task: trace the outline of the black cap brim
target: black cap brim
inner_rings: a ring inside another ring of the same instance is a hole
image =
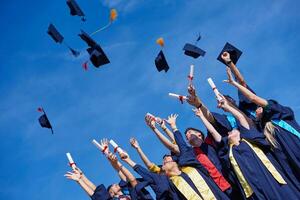
[[[108,58],[100,46],[101,45],[94,45],[96,46],[87,49],[87,53],[88,52],[90,56],[90,60],[95,67],[99,67],[106,64],[110,63],[109,59]]]
[[[187,42],[183,48],[185,56],[186,55],[194,58],[198,58],[200,56],[204,56],[206,52],[198,47],[194,45],[188,43]]]
[[[48,26],[48,30],[47,32],[52,38],[56,43],[62,43],[64,39],[64,38],[59,32],[53,24],[51,24]]]
[[[85,41],[88,46],[93,47],[98,44],[87,34],[87,33],[82,30],[81,29],[81,34],[79,34],[80,38],[84,41]]]
[[[75,0],[67,0],[66,2],[68,6],[70,9],[70,14],[73,16],[77,16],[75,15],[79,16],[84,17],[85,15]]]

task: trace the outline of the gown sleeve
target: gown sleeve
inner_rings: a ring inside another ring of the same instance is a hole
[[[102,183],[101,185],[97,186],[95,190],[93,195],[91,197],[92,200],[109,200],[113,199],[111,198],[109,193],[106,188]]]

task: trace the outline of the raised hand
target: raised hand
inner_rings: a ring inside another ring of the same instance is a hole
[[[235,81],[233,78],[231,70],[229,67],[226,67],[226,71],[228,79],[226,80],[224,80],[222,81],[230,84],[233,84]]]
[[[117,156],[113,153],[110,152],[108,155],[108,157],[107,157],[109,161],[110,161],[112,165],[117,165],[118,161],[118,160]]]
[[[191,110],[195,111],[194,112],[196,116],[200,117],[204,116],[203,113],[200,108],[195,109],[197,108]]]
[[[145,119],[146,124],[152,129],[155,129],[156,128],[156,124],[155,120],[153,120],[150,116],[146,116]]]
[[[136,149],[140,148],[138,141],[134,138],[131,138],[130,141],[131,146]]]
[[[77,171],[75,170],[72,172],[67,172],[64,176],[68,179],[73,180],[77,182],[81,179],[82,175]]]
[[[225,52],[222,53],[221,57],[227,65],[228,64],[231,62],[230,54],[229,53],[225,51]]]
[[[100,141],[100,145],[101,145],[103,149],[104,149],[106,150],[102,153],[108,153],[109,151],[109,143],[108,139],[104,138]]]
[[[176,120],[178,116],[178,114],[170,114],[172,115],[168,116],[168,120],[165,121],[170,125],[173,130],[176,129],[177,129],[176,124]]]
[[[199,107],[201,106],[201,102],[199,98],[198,98],[196,94],[195,87],[193,85],[189,85],[188,87],[188,91],[189,95],[187,97],[187,102],[191,105],[195,107]]]

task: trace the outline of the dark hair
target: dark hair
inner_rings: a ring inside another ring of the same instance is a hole
[[[198,129],[190,127],[189,127],[185,130],[185,134],[186,136],[187,132],[191,130],[199,132],[202,136],[204,140],[205,136],[204,133]]]
[[[112,184],[107,187],[107,191],[109,192],[110,188],[114,185]]]

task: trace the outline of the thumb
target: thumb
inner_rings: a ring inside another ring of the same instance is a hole
[[[223,80],[223,82],[228,83],[229,83],[229,80]]]

